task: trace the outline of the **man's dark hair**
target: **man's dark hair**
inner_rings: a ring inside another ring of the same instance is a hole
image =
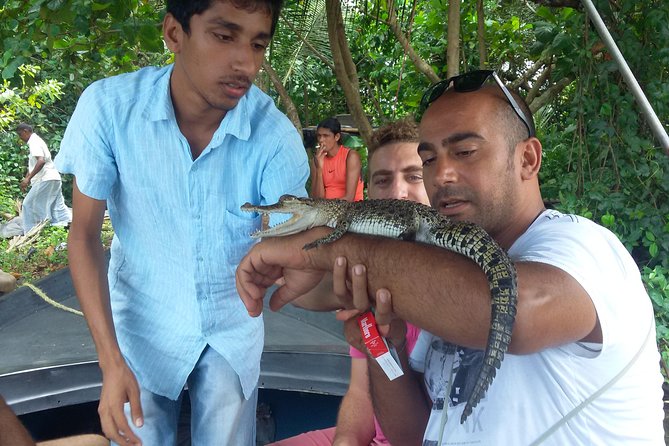
[[[496,111],[500,123],[507,132],[507,142],[512,150],[519,142],[528,139],[528,129],[518,115],[514,111],[512,107],[500,91],[497,95],[500,99]],[[516,91],[508,89],[527,119],[533,134],[536,133],[533,115],[523,96]]]
[[[387,124],[375,130],[372,136],[370,144],[368,148],[368,160],[372,156],[375,151],[380,147],[387,144],[406,142],[418,142],[419,140],[418,126],[413,119],[408,117],[403,119]]]
[[[273,36],[283,4],[283,0],[167,0],[166,12],[172,14],[179,23],[186,34],[190,34],[190,20],[192,16],[201,14],[211,7],[212,2],[219,1],[225,1],[230,3],[236,8],[252,12],[263,9],[272,16],[271,36]]]
[[[30,125],[26,123],[22,122],[23,123],[18,124],[16,128],[16,132],[18,133],[18,132],[26,130],[32,133],[33,131],[33,127]]]
[[[317,126],[317,130],[321,128],[325,128],[330,130],[334,135],[341,133],[341,125],[339,121],[335,118],[328,118],[320,122]]]

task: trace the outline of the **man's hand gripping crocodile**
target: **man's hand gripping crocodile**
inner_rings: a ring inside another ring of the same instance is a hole
[[[406,200],[370,200],[354,202],[305,198],[283,195],[275,205],[257,206],[246,203],[241,210],[265,214],[278,213],[293,214],[289,220],[271,228],[253,233],[254,238],[291,235],[318,226],[327,226],[335,229],[331,234],[306,245],[303,249],[310,249],[336,240],[347,232],[371,235],[424,243],[444,248],[465,256],[481,267],[489,282],[492,301],[491,325],[482,366],[473,391],[460,418],[463,423],[481,399],[494,378],[505,353],[509,347],[516,310],[517,289],[515,268],[505,252],[483,229],[473,223],[453,221],[441,215],[431,207]]]

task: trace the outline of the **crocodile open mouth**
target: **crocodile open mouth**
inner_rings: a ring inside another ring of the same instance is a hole
[[[265,237],[271,237],[289,235],[294,234],[313,227],[313,222],[304,217],[304,212],[295,211],[291,213],[291,210],[281,208],[278,203],[274,205],[254,205],[247,203],[240,207],[242,211],[249,212],[256,212],[262,215],[279,214],[283,214],[290,215],[290,218],[267,228],[259,230],[250,235],[255,239]]]
[[[289,219],[269,227],[265,229],[261,229],[251,234],[251,237],[255,239],[260,238],[295,234],[304,230],[304,225],[300,224],[303,215],[299,213],[292,213]],[[255,211],[263,215],[267,215],[280,212],[277,210],[272,211],[261,210]]]
[[[248,203],[241,206],[241,210],[247,212],[256,212],[262,215],[279,214],[290,215],[290,218],[266,229],[257,231],[250,236],[254,238],[271,237],[289,235],[295,234],[312,228],[318,226],[324,226],[328,225],[329,221],[327,214],[319,211],[318,207],[314,206],[314,200],[309,198],[302,198],[290,195],[283,195],[277,203],[268,205],[255,205]]]

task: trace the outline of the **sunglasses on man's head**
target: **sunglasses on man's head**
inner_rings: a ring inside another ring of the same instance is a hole
[[[477,70],[440,81],[430,86],[421,99],[418,115],[418,121],[422,117],[428,106],[452,87],[455,92],[470,92],[478,90],[484,85],[486,81],[492,77],[500,88],[517,115],[523,122],[527,129],[529,137],[536,136],[533,128],[528,119],[508,89],[501,80],[494,70]]]

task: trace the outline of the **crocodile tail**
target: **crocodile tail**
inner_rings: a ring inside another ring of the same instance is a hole
[[[491,297],[491,324],[482,367],[473,390],[465,406],[461,419],[462,424],[482,398],[492,382],[510,344],[516,314],[517,294],[517,283],[515,267],[506,253],[495,241],[486,234],[488,240],[484,243],[488,248],[484,254],[485,264],[481,265],[490,283]]]
[[[491,325],[482,365],[473,390],[466,404],[461,417],[461,424],[465,421],[483,397],[492,382],[510,344],[512,331],[516,313],[517,289],[515,267],[506,253],[490,235],[477,225],[466,223],[451,223],[451,229],[440,233],[448,236],[439,236],[439,231],[434,232],[436,238],[441,238],[445,244],[435,240],[444,247],[468,257],[481,267],[487,278],[490,285],[492,303],[491,308]]]

